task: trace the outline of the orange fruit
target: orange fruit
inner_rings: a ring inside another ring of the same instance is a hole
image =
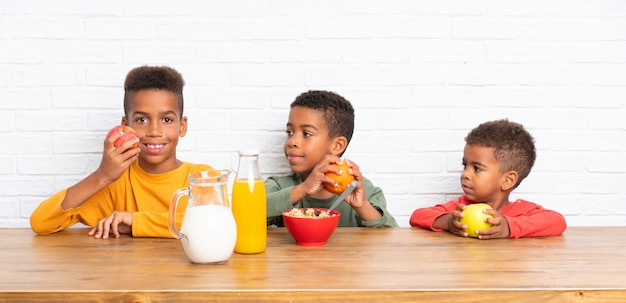
[[[348,171],[350,168],[343,160],[341,165],[334,163],[330,164],[340,169],[343,172],[339,175],[332,172],[328,172],[324,174],[330,177],[336,182],[337,186],[334,184],[326,182],[323,184],[326,190],[339,195],[345,191],[351,182],[355,180],[354,176],[348,173]]]

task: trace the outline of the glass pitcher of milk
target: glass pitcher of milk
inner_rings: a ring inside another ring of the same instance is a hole
[[[237,236],[236,225],[228,198],[227,183],[230,170],[214,170],[194,173],[189,175],[189,187],[177,189],[172,198],[170,204],[168,219],[168,226],[172,235],[181,241],[185,252],[191,262],[200,264],[223,263],[229,259],[233,252]],[[176,211],[179,199],[184,196],[188,196],[188,201],[182,222],[180,230],[176,227]]]

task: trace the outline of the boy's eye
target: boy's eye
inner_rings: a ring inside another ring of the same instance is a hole
[[[313,136],[313,134],[309,132],[303,132],[303,136],[305,137],[309,137]]]
[[[173,119],[166,117],[162,119],[164,120],[163,121],[167,123],[169,123],[173,122]]]
[[[284,132],[288,135],[286,136],[292,136],[293,135],[293,131],[291,130],[287,130]]]
[[[139,117],[138,119],[137,117],[135,121],[139,123],[143,123],[147,122],[147,118],[143,117]]]

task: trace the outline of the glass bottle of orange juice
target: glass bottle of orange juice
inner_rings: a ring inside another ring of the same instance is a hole
[[[265,251],[267,242],[266,198],[266,191],[259,167],[258,155],[259,151],[239,151],[239,159],[238,170],[234,181],[232,193],[232,211],[236,222],[237,230],[237,238],[234,250],[236,253],[249,254],[260,253]]]

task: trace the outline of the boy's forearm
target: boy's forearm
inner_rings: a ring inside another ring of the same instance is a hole
[[[365,201],[365,202],[362,207],[357,208],[353,208],[361,218],[362,220],[366,221],[370,221],[378,219],[382,217],[382,215],[377,209],[373,207],[369,201]]]
[[[82,204],[95,194],[107,186],[110,183],[106,179],[102,177],[98,170],[97,170],[73,186],[67,189],[66,195],[64,199],[61,204],[61,208],[64,210],[81,206]]]
[[[446,231],[450,229],[449,223],[450,217],[453,215],[449,214],[443,214],[435,219],[432,226],[434,228]]]
[[[288,209],[293,208],[293,205],[290,201],[291,192],[292,188],[287,188],[272,192],[268,192],[267,196],[267,209],[266,207],[267,212],[266,214],[268,218],[279,216],[281,215],[283,211]]]
[[[305,198],[308,196],[302,184],[298,184],[300,185],[293,186],[291,190],[291,197],[290,201],[292,205]]]
[[[567,226],[565,219],[561,214],[554,211],[544,209],[540,212],[524,216],[513,217],[505,216],[508,223],[510,233],[509,238],[548,236],[554,236],[562,234],[565,230]]]

